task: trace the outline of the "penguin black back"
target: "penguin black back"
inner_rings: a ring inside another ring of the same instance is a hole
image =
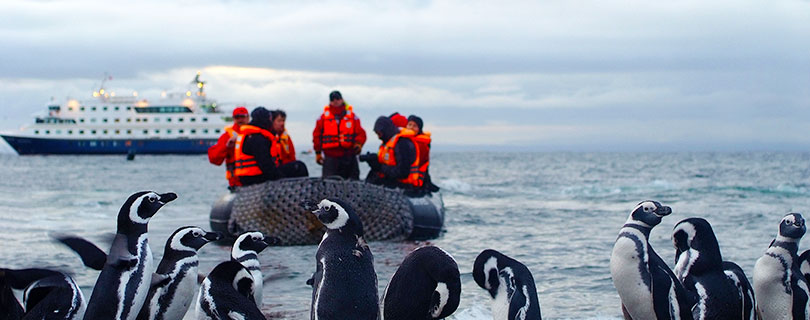
[[[198,318],[205,316],[214,319],[246,319],[253,320],[265,318],[255,303],[250,293],[253,279],[247,269],[237,261],[230,260],[221,263],[214,268],[205,279],[200,289],[198,304]]]
[[[541,312],[534,279],[529,269],[520,262],[509,257],[495,250],[487,249],[480,253],[475,260],[472,273],[475,281],[481,288],[487,291],[494,300],[492,307],[493,319],[519,319],[528,320],[541,319]]]
[[[434,246],[426,246],[417,249],[407,255],[388,283],[383,298],[384,319],[388,320],[425,319],[440,319],[445,318],[453,314],[459,305],[461,288],[460,274],[455,259],[442,249]]]

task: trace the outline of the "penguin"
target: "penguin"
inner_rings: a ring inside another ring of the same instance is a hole
[[[240,263],[248,270],[253,277],[253,283],[252,296],[254,297],[256,305],[262,307],[263,296],[262,292],[263,288],[263,278],[261,270],[261,265],[257,255],[269,246],[278,244],[281,241],[275,237],[267,237],[259,232],[246,232],[239,236],[234,243],[231,253],[231,259]]]
[[[237,261],[231,260],[221,263],[215,267],[203,281],[200,287],[196,305],[197,319],[211,319],[215,320],[224,319],[240,319],[247,320],[266,319],[256,304],[251,294],[253,286],[253,277],[247,269]]]
[[[162,258],[156,270],[160,278],[169,278],[165,282],[151,287],[148,292],[146,301],[138,314],[137,320],[157,320],[182,319],[188,310],[198,287],[198,262],[197,252],[201,247],[210,242],[222,239],[222,234],[215,232],[207,232],[198,227],[186,226],[178,229],[170,236],[166,243]]]
[[[662,218],[672,213],[670,207],[661,205],[658,201],[647,200],[639,203],[632,211],[624,225],[620,230],[611,255],[610,268],[614,285],[618,292],[622,305],[622,310],[626,319],[692,319],[691,309],[695,301],[690,297],[672,271],[649,244],[649,235],[653,228],[661,222]]]
[[[24,314],[24,310],[15,296],[13,289],[8,283],[6,279],[6,269],[0,269],[0,320],[12,320],[21,319]]]
[[[8,317],[4,319],[63,319],[67,320],[80,319],[84,316],[86,306],[84,297],[79,287],[73,279],[67,274],[53,270],[33,268],[34,269],[0,269],[0,283],[5,283],[4,291],[11,289],[22,290],[23,308],[19,304],[16,299],[12,296],[17,307],[13,306],[9,309],[3,309]]]
[[[727,261],[723,261],[723,268],[726,275],[735,285],[740,293],[742,293],[743,309],[743,315],[742,319],[749,320],[756,320],[756,311],[755,309],[756,305],[755,294],[752,286],[747,277],[740,266],[733,262]]]
[[[481,252],[475,259],[472,272],[473,277],[478,286],[487,291],[493,299],[492,304],[492,313],[493,319],[504,320],[541,320],[541,310],[536,290],[535,282],[531,272],[524,264],[495,250],[488,249]]]
[[[754,292],[757,298],[757,315],[763,319],[805,319],[810,316],[810,309],[808,283],[801,269],[797,254],[799,242],[806,231],[805,221],[800,213],[789,213],[781,220],[776,238],[771,243],[763,256],[758,259],[755,265],[753,277]]]
[[[307,283],[312,285],[311,318],[324,320],[335,319],[378,319],[380,315],[377,287],[377,278],[374,268],[373,255],[363,237],[363,225],[353,208],[347,203],[339,199],[329,198],[319,202],[305,205],[327,229],[318,247],[316,254],[316,271]]]
[[[676,263],[674,273],[695,302],[692,315],[695,320],[716,319],[751,319],[755,314],[752,309],[754,303],[753,295],[745,287],[750,287],[742,270],[735,264],[729,262],[725,265],[732,270],[726,271],[716,237],[709,222],[701,218],[688,218],[677,223],[673,230],[672,239],[676,252]]]
[[[134,320],[137,316],[144,303],[149,287],[154,281],[152,277],[154,270],[152,252],[148,244],[147,224],[152,216],[167,203],[177,198],[176,194],[172,193],[159,194],[149,191],[144,191],[133,194],[129,197],[119,211],[117,222],[117,232],[101,272],[97,279],[88,304],[84,319],[101,319]]]
[[[386,287],[383,296],[383,318],[387,320],[428,319],[443,319],[454,313],[458,307],[460,300],[461,285],[460,274],[457,263],[451,255],[438,247],[432,246],[424,246],[415,250],[406,256],[391,278]]]

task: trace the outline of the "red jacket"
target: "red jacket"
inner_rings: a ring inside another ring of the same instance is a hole
[[[351,126],[353,130],[354,137],[353,144],[362,146],[366,141],[366,131],[362,128],[359,117],[353,112],[348,116],[346,112],[347,109],[351,110],[351,106],[346,105],[336,108],[329,106],[325,107],[325,111],[317,121],[316,126],[313,132],[313,147],[315,152],[323,151],[324,155],[331,157],[341,157],[346,155],[355,153],[352,147],[335,147],[324,149],[322,147],[323,143],[324,119],[333,118],[327,115],[327,111],[332,114],[334,119],[340,119],[341,122],[339,127],[346,127],[343,121],[352,121]]]
[[[218,166],[225,162],[226,164],[226,177],[228,180],[230,186],[241,186],[241,184],[238,177],[233,174],[235,161],[234,154],[234,147],[227,148],[227,143],[230,139],[233,133],[231,132],[238,133],[238,126],[233,125],[225,128],[225,132],[221,135],[216,144],[210,147],[208,151],[209,162]]]

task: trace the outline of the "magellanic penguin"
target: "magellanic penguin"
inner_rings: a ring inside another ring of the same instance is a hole
[[[0,269],[0,283],[6,283],[11,289],[22,290],[23,296],[24,316],[18,312],[23,311],[13,307],[9,309],[0,309],[10,319],[63,319],[67,320],[82,319],[86,306],[82,292],[73,279],[65,273],[46,269]],[[12,297],[16,303],[16,298]]]
[[[676,250],[676,265],[674,269],[675,274],[695,301],[695,305],[692,311],[692,315],[695,320],[717,319],[747,319],[752,320],[755,315],[753,308],[755,301],[746,277],[735,263],[726,264],[736,270],[725,270],[717,239],[710,225],[704,218],[688,218],[679,222],[673,229],[672,240]]]
[[[353,208],[341,200],[331,198],[305,206],[325,225],[327,229],[318,247],[316,255],[316,270],[309,282],[313,288],[311,310],[311,319],[370,319],[379,319],[379,303],[377,289],[377,281],[372,254],[363,237],[363,225]]]
[[[504,320],[541,320],[541,310],[537,295],[535,282],[531,272],[524,264],[495,250],[487,249],[480,253],[475,259],[472,272],[474,280],[480,287],[488,292],[493,299],[492,306],[492,313],[493,319]]]
[[[230,320],[240,319],[245,320],[255,320],[266,319],[252,297],[253,277],[245,267],[236,261],[231,260],[218,264],[204,280],[200,288],[196,305],[197,319]]]
[[[252,294],[258,307],[262,307],[263,295],[263,278],[261,270],[261,265],[258,256],[263,250],[269,246],[278,244],[280,240],[278,238],[265,236],[259,232],[245,232],[236,239],[232,248],[231,255],[231,259],[240,263],[250,272],[254,279]]]
[[[130,196],[119,211],[117,225],[117,232],[108,254],[106,261],[94,287],[85,315],[84,319],[113,319],[120,320],[127,319],[132,320],[136,318],[145,301],[148,290],[153,280],[152,276],[154,271],[152,252],[148,244],[147,224],[152,216],[167,203],[178,197],[173,193],[158,194],[154,192],[145,191],[136,193]]]
[[[763,319],[807,319],[810,315],[810,309],[808,283],[801,271],[797,253],[799,242],[806,231],[805,221],[800,213],[790,213],[783,218],[780,223],[777,237],[773,240],[763,256],[758,259],[755,265],[753,277],[754,292],[757,298],[757,314]]]
[[[407,255],[390,280],[383,294],[383,320],[433,319],[443,319],[454,313],[458,307],[460,300],[461,286],[460,273],[455,259],[445,251],[435,246],[426,246],[417,249]]]
[[[653,249],[648,242],[651,230],[660,223],[663,217],[672,213],[670,207],[662,206],[659,202],[647,200],[640,203],[633,209],[629,217],[620,231],[612,252],[610,263],[610,269],[614,285],[620,297],[625,318],[636,319],[692,319],[691,309],[695,301],[690,297],[672,271]]]
[[[159,278],[166,278],[160,284],[152,286],[149,290],[146,301],[141,309],[137,320],[161,320],[182,319],[188,310],[194,295],[198,290],[198,262],[197,251],[208,242],[220,240],[222,235],[216,232],[208,232],[198,227],[188,226],[177,229],[169,238],[166,243],[162,258],[155,272]]]

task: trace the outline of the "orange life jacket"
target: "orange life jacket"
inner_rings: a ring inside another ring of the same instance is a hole
[[[268,138],[271,142],[271,147],[269,151],[271,155],[276,161],[276,165],[278,165],[278,150],[275,136],[267,130],[251,125],[242,125],[236,141],[234,150],[235,166],[234,174],[238,177],[247,176],[257,176],[263,173],[256,161],[254,156],[246,154],[242,150],[245,137],[251,134],[259,133]]]
[[[400,138],[410,139],[414,144],[416,152],[415,161],[411,164],[409,174],[406,178],[398,180],[399,182],[417,187],[423,187],[425,177],[429,163],[427,159],[422,160],[422,156],[428,156],[429,148],[423,153],[419,145],[424,143],[416,140],[424,141],[424,137],[417,139],[421,135],[417,136],[412,130],[402,129],[400,133],[391,138],[388,142],[380,146],[378,153],[378,162],[384,165],[393,166],[397,165],[395,154],[395,146]],[[427,135],[428,143],[430,138]]]
[[[345,114],[340,120],[339,124],[330,110],[330,106],[326,105],[324,108],[324,113],[322,114],[323,124],[323,131],[321,137],[322,149],[341,148],[348,149],[353,147],[356,135],[354,125],[356,119],[351,105],[346,105]]]
[[[226,177],[230,182],[235,176],[234,172],[235,168],[235,160],[233,154],[226,157]],[[235,130],[236,125],[229,125],[223,129],[232,137],[239,134],[236,129]]]
[[[296,159],[293,145],[290,137],[286,130],[278,137],[278,143],[276,144],[279,148],[278,153],[280,157],[280,163],[284,164],[295,161]]]

